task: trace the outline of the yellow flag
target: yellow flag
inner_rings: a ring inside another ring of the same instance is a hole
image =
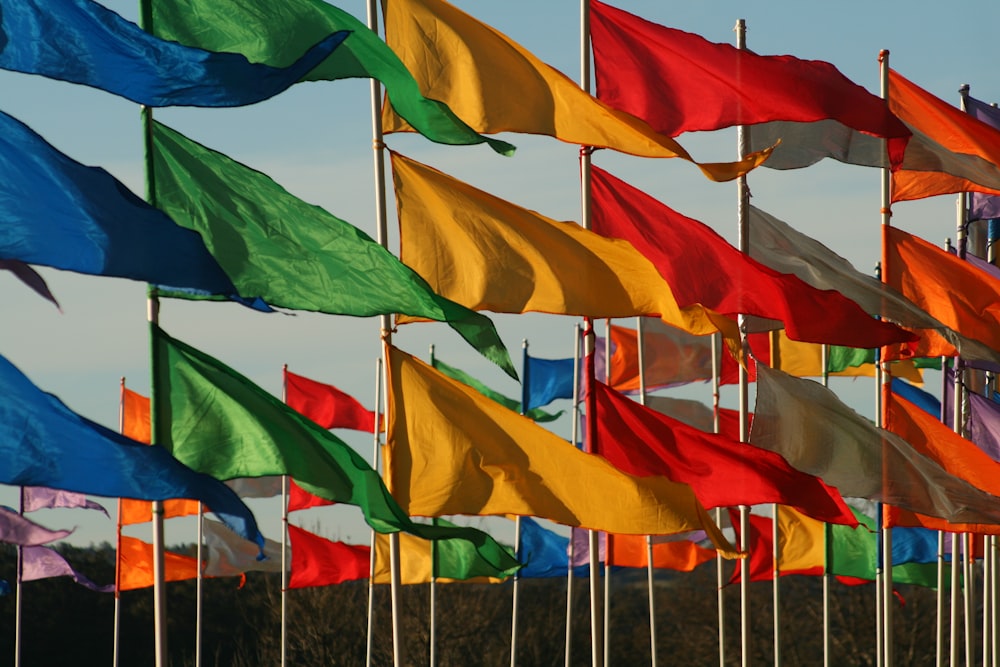
[[[675,140],[652,129],[647,123],[627,113],[611,108],[582,90],[576,83],[491,27],[480,22],[442,0],[384,0],[386,42],[411,71],[425,96],[446,103],[461,119],[478,132],[488,134],[507,131],[550,136],[569,143],[608,148],[643,157],[667,158],[678,157],[695,163],[709,179],[727,182],[764,162],[771,149],[752,154],[738,163],[698,164]],[[384,132],[414,131],[389,105],[384,105],[382,121]]]
[[[396,152],[391,155],[400,229],[401,260],[425,279],[435,292],[471,309],[507,313],[538,312],[608,318],[658,314],[667,323],[699,336],[721,330],[729,337],[737,337],[734,322],[697,304],[680,309],[670,288],[652,263],[625,240],[604,238],[571,222],[558,222],[477,189]],[[400,323],[413,320],[398,316]]]
[[[474,515],[519,515],[545,518],[564,525],[625,534],[668,534],[705,529],[717,549],[729,558],[738,555],[696,499],[690,487],[658,476],[636,477],[623,473],[598,456],[585,453],[528,419],[509,410],[398,349],[387,346],[389,400],[387,445],[385,449],[385,473],[387,486],[406,513],[417,516]]]
[[[400,583],[404,585],[430,583],[432,574],[432,542],[407,533],[399,533],[400,547]],[[376,533],[375,540],[376,563],[374,577],[374,584],[391,584],[389,535]],[[502,579],[490,577],[477,577],[461,580],[438,576],[434,581],[438,583],[502,583]]]
[[[785,572],[809,570],[825,566],[825,523],[811,518],[789,507],[777,506],[779,545],[779,570]]]
[[[784,330],[777,331],[778,344],[777,355],[773,347],[773,338],[771,354],[772,366],[777,368],[790,375],[798,377],[822,377],[822,345],[789,340]],[[893,377],[900,377],[917,384],[923,384],[923,376],[910,359],[892,363],[891,367]],[[859,366],[852,366],[839,371],[831,372],[830,376],[849,377],[875,377],[875,364],[863,364]],[[778,363],[773,362],[776,356]]]

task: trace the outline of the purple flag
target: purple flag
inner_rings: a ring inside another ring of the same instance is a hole
[[[969,220],[979,220],[1000,218],[1000,197],[993,195],[989,195],[973,192],[969,194]],[[970,97],[965,97],[966,112],[975,118],[995,128],[1000,129],[1000,109]]]
[[[109,593],[114,592],[115,584],[98,585],[85,576],[76,571],[59,553],[49,547],[39,546],[28,546],[23,548],[22,565],[22,575],[21,580],[25,582],[60,576],[69,576],[77,583],[97,592]]]
[[[572,563],[574,567],[585,565],[589,564],[589,531],[584,529],[574,528],[572,530],[573,550]],[[599,562],[603,563],[606,559],[606,535],[603,531],[598,533],[599,555]]]
[[[967,431],[967,438],[994,460],[1000,462],[1000,404],[978,394],[969,393],[969,413],[966,425]],[[950,368],[947,372],[947,379],[945,383],[944,404],[945,421],[948,426],[953,428],[954,420],[953,398],[954,392],[954,373]]]
[[[100,504],[87,498],[84,494],[68,491],[52,489],[45,487],[23,487],[23,512],[31,512],[48,508],[79,508],[97,510],[109,516],[108,511]]]
[[[43,544],[67,537],[74,531],[71,530],[52,530],[35,523],[25,518],[18,513],[6,507],[0,507],[0,542],[9,543],[24,546],[33,546]]]
[[[0,259],[0,270],[8,270],[22,282],[33,290],[38,294],[51,302],[61,311],[61,307],[56,299],[48,287],[42,276],[29,265],[21,261],[9,259]]]

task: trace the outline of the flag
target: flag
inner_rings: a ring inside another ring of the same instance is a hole
[[[991,194],[1000,194],[1000,166],[995,165],[1000,151],[1000,131],[965,113],[961,109],[938,98],[904,78],[896,70],[889,69],[889,108],[910,127],[919,142],[907,149],[902,170],[893,174],[891,192],[893,202],[923,198],[936,195],[968,191],[975,191]]]
[[[53,530],[35,523],[26,518],[19,513],[8,508],[0,506],[0,542],[24,546],[35,546],[62,539],[72,534],[73,530]]]
[[[505,142],[480,136],[470,128],[443,103],[423,96],[416,81],[397,56],[372,30],[352,15],[321,0],[297,0],[264,4],[250,0],[160,0],[152,4],[152,32],[160,38],[212,51],[241,53],[253,61],[276,67],[288,67],[312,44],[332,33],[345,30],[352,34],[336,51],[300,79],[304,81],[331,80],[360,77],[377,79],[385,86],[387,95],[397,113],[428,139],[445,144],[475,144],[485,142],[499,153],[511,156],[516,148]]]
[[[649,409],[707,433],[713,433],[715,429],[715,415],[712,408],[697,400],[673,398],[668,396],[652,395],[645,398],[644,406]]]
[[[527,407],[531,409],[546,405],[559,398],[574,398],[574,370],[575,362],[574,358],[552,359],[546,359],[525,354],[524,382],[528,385],[525,391],[527,398]]]
[[[569,564],[568,553],[570,538],[544,528],[535,520],[530,517],[521,517],[520,524],[519,558],[525,565],[517,575],[521,578],[550,578],[567,576]],[[581,569],[577,576],[586,576],[586,571]]]
[[[942,407],[941,402],[931,394],[920,389],[894,376],[891,380],[891,390],[894,394],[903,398],[938,419],[942,417]],[[946,376],[951,375],[951,372],[946,372]],[[946,392],[947,390],[948,382],[946,381]]]
[[[58,151],[23,123],[0,111],[0,215],[3,219],[5,232],[0,244],[0,257],[93,275],[102,275],[200,289],[221,294],[234,294],[236,288],[209,252],[198,234],[177,225],[165,214],[144,202],[102,168],[84,166]]]
[[[874,319],[855,303],[837,292],[818,290],[794,275],[781,273],[761,264],[732,246],[707,225],[682,215],[638,189],[596,167],[591,167],[592,229],[601,236],[626,240],[653,263],[681,306],[698,304],[728,316],[744,314],[782,321],[789,338],[806,342],[839,344],[855,347],[873,347],[914,339],[913,335],[891,324]]]
[[[109,593],[115,590],[115,584],[101,585],[97,584],[71,566],[63,556],[53,549],[45,546],[25,546],[22,551],[21,560],[21,580],[25,582],[61,576],[69,576],[77,583],[96,592]]]
[[[883,268],[885,280],[922,309],[962,335],[996,350],[1000,348],[1000,281],[926,241],[894,227],[883,225],[883,241],[887,263]]]
[[[455,514],[536,516],[566,525],[631,534],[665,534],[705,528],[716,547],[728,555],[735,553],[687,485],[676,484],[663,477],[636,477],[620,472],[600,457],[584,453],[528,419],[511,412],[457,382],[450,380],[415,358],[391,346],[387,350],[389,402],[385,470],[387,484],[402,507],[413,515],[438,516]]]
[[[1000,461],[1000,404],[990,399],[972,392],[968,392],[963,396],[969,402],[968,417],[965,423],[967,438],[988,455],[993,461]],[[954,373],[949,371],[945,382],[944,413],[947,427],[953,427],[954,419],[953,399],[954,393]]]
[[[708,508],[777,503],[791,506],[816,519],[854,525],[853,516],[836,490],[829,487],[817,478],[794,469],[779,455],[720,435],[707,433],[649,409],[595,381],[591,387],[596,395],[596,452],[624,472],[636,476],[663,475],[675,482],[690,485],[701,504]]]
[[[107,497],[129,497],[148,500],[188,497],[201,500],[241,536],[257,541],[262,539],[252,513],[229,488],[206,475],[195,472],[180,463],[162,447],[145,445],[110,430],[69,410],[56,396],[43,392],[5,358],[0,357],[0,394],[6,398],[0,402],[0,483],[24,486],[43,486]]]
[[[290,372],[286,369],[284,373],[286,396],[286,403],[293,409],[326,429],[345,428],[373,433],[376,419],[374,411],[368,410],[355,398],[331,385],[321,383]]]
[[[588,566],[591,562],[590,553],[590,531],[577,528],[571,528],[571,537],[573,550],[572,557],[572,563],[575,569]],[[597,536],[597,543],[598,553],[597,562],[602,563],[606,562],[607,546],[607,538],[608,534],[604,532],[600,532]]]
[[[136,538],[120,535],[118,547],[118,591],[124,591],[152,587],[154,583],[153,561],[154,557],[153,545]],[[198,559],[165,550],[164,555],[164,581],[182,581],[196,578],[198,570]]]
[[[328,506],[334,504],[332,501],[320,497],[302,489],[293,479],[289,479],[289,490],[287,512],[296,511],[315,507]]]
[[[148,445],[151,441],[150,424],[150,402],[148,398],[123,386],[122,391],[122,432],[125,436]],[[120,526],[152,521],[152,507],[149,501],[120,498],[118,508],[118,522]],[[169,499],[162,502],[163,519],[199,514],[199,502],[185,499]],[[236,492],[240,497],[244,496]]]
[[[919,357],[942,356],[954,356],[957,350],[963,357],[1000,363],[1000,354],[977,342],[964,337],[936,319],[889,284],[857,271],[850,263],[819,242],[796,230],[786,223],[751,205],[750,210],[749,237],[750,256],[779,272],[794,274],[817,289],[837,291],[858,304],[866,311],[912,329],[932,329],[941,335],[936,339],[945,344],[934,348],[926,346],[930,342],[925,336],[919,345],[908,353]]]
[[[0,270],[8,270],[20,281],[41,296],[52,303],[62,312],[61,307],[44,280],[40,274],[27,264],[18,260],[0,259]]]
[[[661,279],[654,266],[626,242],[603,238],[571,222],[558,222],[498,198],[397,153],[391,154],[400,229],[401,260],[426,279],[435,291],[475,310],[512,313],[535,311],[557,314],[588,315],[595,318],[658,314],[667,322],[694,334],[711,333],[722,327],[734,336],[734,323],[698,306],[680,309],[668,284]]]
[[[292,557],[288,588],[293,589],[316,586],[324,586],[368,578],[370,563],[370,547],[365,545],[352,545],[328,540],[292,524],[288,524]]]
[[[395,0],[384,4],[386,43],[399,55],[427,97],[444,102],[476,131],[488,134],[508,131],[549,136],[573,144],[608,148],[642,157],[679,158],[694,162],[710,180],[728,181],[760,164],[767,156],[767,150],[752,154],[737,163],[698,163],[673,139],[657,132],[642,120],[612,108],[589,95],[569,79],[502,34],[441,0]],[[383,130],[388,133],[411,129],[388,105],[382,115]]]
[[[265,558],[259,559],[260,551],[257,546],[241,538],[219,522],[205,519],[203,525],[206,553],[203,574],[211,577],[236,576],[251,571],[280,572],[282,567],[281,544],[271,539],[266,539],[263,551]]]
[[[421,584],[430,582],[433,575],[439,583],[469,582],[474,583],[499,583],[507,577],[505,573],[498,571],[480,558],[469,548],[469,544],[460,540],[438,540],[433,542],[403,533],[400,537],[400,551],[401,584]],[[375,584],[387,584],[391,582],[389,541],[386,536],[376,535],[375,545],[376,557],[374,580]],[[455,527],[453,523],[440,518],[434,518],[433,525]],[[513,558],[513,550],[505,546]],[[525,577],[523,567],[518,574]]]
[[[809,122],[830,119],[870,135],[887,138],[891,164],[899,166],[910,132],[888,109],[884,101],[848,79],[832,63],[804,60],[789,55],[765,56],[726,44],[713,43],[697,35],[659,25],[596,0],[589,2],[597,97],[610,106],[640,117],[658,131],[673,137],[688,131],[702,131],[774,121]]]
[[[693,571],[697,566],[716,558],[716,551],[703,547],[688,539],[664,542],[656,542],[652,543],[653,567],[657,569],[666,569],[683,572]],[[612,535],[608,543],[607,565],[611,566],[637,568],[648,568],[649,558],[646,537],[631,535]]]
[[[23,512],[31,512],[47,508],[80,508],[100,511],[109,517],[107,510],[101,504],[89,499],[85,495],[62,490],[39,487],[25,487],[21,494]]]
[[[819,576],[824,574],[826,542],[824,535],[824,523],[803,515],[787,507],[777,506],[778,534],[778,571],[780,575],[804,575]],[[770,581],[774,579],[775,566],[774,557],[774,518],[756,514],[749,514],[749,532],[745,544],[749,545],[749,581]],[[728,584],[740,583],[742,577],[741,567],[736,567]],[[738,517],[733,516],[732,524],[737,536],[741,536],[741,526]],[[856,518],[853,525],[859,525]]]
[[[350,33],[343,31],[325,35],[285,69],[250,62],[242,55],[231,53],[215,53],[156,38],[98,3],[90,0],[20,0],[14,3],[5,3],[0,23],[0,68],[91,86],[148,106],[170,106],[231,107],[251,104],[270,98],[285,90],[330,55]]]
[[[669,326],[653,318],[646,318],[643,324],[644,379],[647,390],[658,387],[708,380],[712,377],[713,342],[710,336],[695,336],[675,327]],[[609,333],[612,343],[611,371],[610,384],[613,388],[624,393],[639,390],[638,335],[635,330],[612,324]],[[604,376],[598,371],[598,377]]]
[[[980,220],[1000,218],[1000,197],[993,195],[986,195],[975,192],[971,192],[968,197],[968,212],[969,220]],[[966,113],[994,128],[1000,130],[1000,111],[996,107],[966,95],[964,99]]]
[[[480,556],[502,571],[515,571],[518,565],[501,546],[481,531],[468,527],[448,528],[414,523],[391,496],[380,476],[355,450],[331,433],[298,413],[217,360],[173,338],[154,325],[151,331],[155,405],[158,414],[156,440],[193,468],[219,479],[289,474],[304,490],[331,501],[358,506],[373,530],[389,533],[402,530],[428,539],[463,538],[474,543]]]
[[[840,401],[833,392],[814,381],[797,379],[759,364],[757,368],[757,395],[750,437],[750,444],[781,454],[794,468],[819,477],[828,484],[837,488],[844,497],[865,498],[954,522],[973,523],[1000,523],[1000,505],[995,497],[949,472],[894,432],[878,428]]]
[[[210,251],[243,291],[262,296],[270,304],[294,309],[360,316],[402,313],[448,323],[474,347],[516,378],[510,359],[490,320],[434,293],[427,283],[361,230],[323,210],[291,195],[269,177],[191,140],[156,122],[153,131],[157,204],[184,225],[202,234]]]
[[[493,390],[464,371],[440,361],[437,357],[433,357],[431,361],[432,366],[446,376],[465,384],[494,401],[515,412],[521,413],[521,401],[503,395]],[[559,418],[564,412],[549,413],[539,408],[532,408],[524,414],[536,422],[544,423],[553,421]]]
[[[772,146],[779,142],[764,165],[770,168],[782,170],[805,168],[829,157],[846,164],[882,168],[889,168],[883,139],[867,135],[852,129],[835,120],[821,120],[807,123],[777,121],[755,125],[749,130],[751,150],[758,150]],[[907,150],[920,150],[918,146],[922,141],[921,136],[912,136],[907,143]]]

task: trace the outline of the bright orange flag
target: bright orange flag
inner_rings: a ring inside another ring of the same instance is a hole
[[[654,537],[653,548],[653,567],[657,569],[666,569],[687,572],[694,570],[697,566],[716,558],[716,551],[699,546],[697,543],[685,539],[662,542],[657,542]],[[614,566],[638,568],[648,567],[647,537],[630,535],[609,535],[607,550],[607,565]]]
[[[441,0],[392,0],[384,2],[386,42],[413,74],[425,96],[445,103],[464,121],[479,133],[488,134],[506,131],[545,135],[573,144],[608,148],[643,157],[671,158],[678,157],[695,163],[710,180],[728,181],[762,163],[770,153],[770,149],[754,153],[738,163],[698,164],[676,140],[655,131],[644,121],[628,113],[611,108],[582,90],[580,86],[498,31]],[[388,104],[383,106],[382,122],[385,133],[414,130]]]
[[[1000,131],[966,113],[956,106],[932,95],[890,69],[888,102],[890,110],[908,125],[914,136],[906,148],[902,168],[892,174],[892,202],[911,200],[943,194],[971,191],[1000,195]]]
[[[1000,282],[970,264],[924,240],[891,226],[883,226],[883,245],[887,257],[884,269],[887,282],[936,319],[966,337],[982,343],[995,350],[1000,349]]]
[[[148,398],[122,386],[122,434],[139,442],[149,443],[151,439],[150,434],[150,402]],[[119,503],[119,525],[128,525],[152,521],[151,503],[146,501],[122,498]],[[163,501],[164,518],[194,515],[198,513],[198,501],[181,499]]]
[[[153,568],[153,545],[136,538],[120,535],[118,554],[118,590],[122,591],[150,587],[154,585]],[[197,578],[198,559],[166,551],[164,555],[165,561],[165,581],[177,581]]]

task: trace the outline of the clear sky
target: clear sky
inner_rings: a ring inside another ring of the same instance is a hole
[[[994,43],[1000,4],[987,0],[883,2],[769,2],[620,0],[611,3],[651,20],[702,35],[712,41],[733,43],[736,19],[747,19],[747,45],[756,52],[830,61],[854,81],[877,93],[879,49],[889,49],[892,67],[933,94],[957,104],[959,85],[969,83],[973,97],[989,102],[1000,100]],[[162,109],[156,118],[193,138],[273,177],[289,191],[376,235],[369,85],[367,80],[303,83],[264,103],[241,109]],[[146,394],[149,386],[145,285],[124,280],[84,276],[41,268],[64,311],[60,312],[0,271],[0,303],[6,315],[0,328],[0,351],[45,390],[60,396],[73,410],[116,428],[119,380]],[[261,315],[234,305],[163,301],[160,324],[170,333],[219,358],[279,395],[282,363],[297,372],[335,385],[373,406],[375,361],[379,353],[378,320],[313,314]],[[1,108],[28,124],[59,149],[82,163],[104,167],[141,196],[143,165],[138,106],[98,90],[0,70]],[[828,162],[794,172],[755,171],[749,178],[754,204],[829,245],[864,271],[873,270],[879,256],[879,172]],[[392,148],[493,193],[557,219],[579,220],[578,148],[549,138],[509,135],[502,137],[519,147],[514,158],[502,158],[484,146],[447,148],[418,137],[389,135],[385,142]],[[575,80],[580,79],[580,4],[573,0],[460,0],[454,4],[510,36]],[[600,151],[594,162],[656,196],[682,213],[702,220],[733,242],[736,232],[736,185],[708,182],[694,166],[679,160],[649,160]],[[439,357],[470,372],[507,395],[518,396],[518,386],[476,354],[449,329],[436,323],[403,326],[393,340],[403,349],[426,358],[428,346],[435,343]],[[528,315],[493,317],[517,364],[521,339],[528,338],[533,355],[547,357],[571,356],[574,318]],[[893,222],[938,244],[955,233],[954,196],[897,205]],[[77,510],[34,517],[51,526],[81,525],[72,542],[112,541],[114,524]],[[732,160],[736,151],[735,130],[678,138],[699,160]],[[360,541],[368,539],[357,515],[342,509],[345,525],[323,528],[324,534]],[[875,391],[864,380],[834,386],[862,412]],[[137,0],[104,2],[129,20],[137,20]],[[261,508],[264,533],[277,537],[273,506]],[[372,450],[369,436],[345,436],[368,457]],[[338,5],[363,18],[366,9],[361,0],[346,0]],[[704,385],[679,392],[709,402],[711,389]],[[0,488],[0,503],[15,504],[16,494]],[[568,438],[568,419],[553,427]],[[390,230],[396,224],[390,191]],[[395,231],[390,231],[391,249],[398,251]]]

